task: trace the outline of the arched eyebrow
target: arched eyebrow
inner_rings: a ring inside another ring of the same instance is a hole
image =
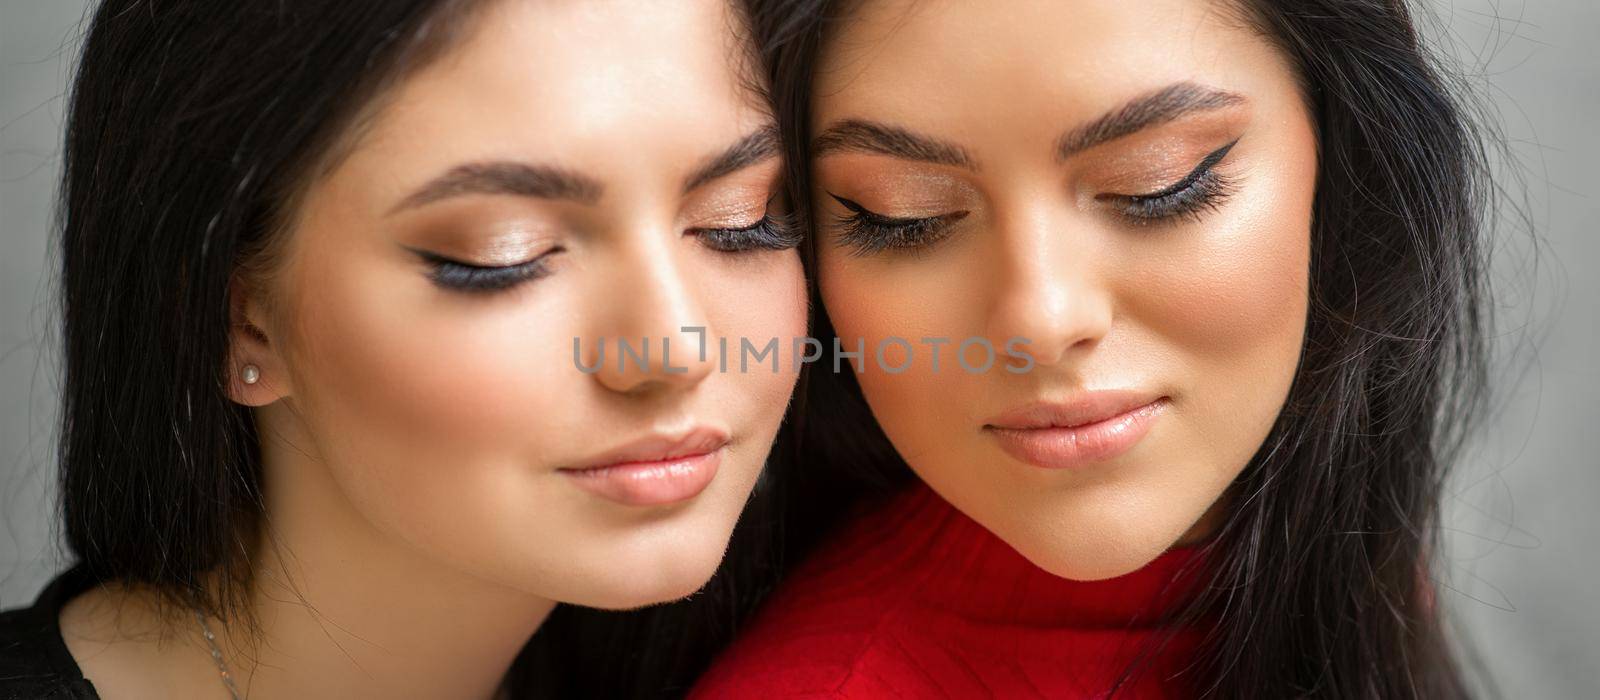
[[[1055,158],[1060,161],[1088,148],[1199,112],[1220,109],[1247,102],[1243,95],[1189,82],[1179,82],[1142,95],[1062,135],[1055,144]],[[836,122],[820,132],[813,142],[812,157],[817,158],[840,152],[876,153],[902,159],[977,170],[977,162],[960,144],[910,130],[893,124],[853,118]]]
[[[829,126],[817,136],[812,145],[812,158],[819,158],[833,153],[848,152],[874,153],[909,160],[976,169],[976,163],[961,146],[897,126],[863,119],[847,119]]]
[[[390,209],[390,214],[452,197],[474,194],[497,194],[549,199],[562,199],[587,204],[597,203],[603,192],[603,185],[596,179],[583,174],[552,166],[510,161],[491,161],[458,165],[415,190]]]
[[[1162,124],[1170,122],[1192,113],[1216,110],[1244,103],[1247,99],[1238,94],[1189,82],[1179,82],[1145,94],[1087,123],[1064,134],[1057,140],[1055,157],[1060,162],[1083,150]]]
[[[777,125],[769,124],[742,138],[707,160],[685,179],[683,189],[685,193],[709,182],[778,156],[780,143]]]
[[[545,199],[567,200],[587,205],[598,203],[604,191],[603,184],[593,176],[553,166],[513,161],[491,161],[458,165],[412,192],[390,209],[389,214],[453,197],[474,194],[509,195]],[[776,126],[768,125],[732,144],[706,161],[685,180],[684,188],[686,192],[710,181],[777,156],[780,150]]]

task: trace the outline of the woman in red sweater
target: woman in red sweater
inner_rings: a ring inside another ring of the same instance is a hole
[[[1475,129],[1417,38],[1402,0],[929,3],[892,0],[841,2],[774,2],[760,18],[801,202],[815,233],[806,250],[820,314],[817,335],[835,354],[811,369],[796,429],[802,441],[798,469],[774,475],[790,504],[784,530],[795,550],[815,546],[695,689],[701,697],[1452,697],[1465,693],[1427,578],[1447,449],[1470,413],[1481,368],[1479,221],[1483,160]]]

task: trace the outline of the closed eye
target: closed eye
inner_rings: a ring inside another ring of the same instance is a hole
[[[839,230],[837,237],[839,243],[851,249],[854,255],[865,256],[891,249],[916,249],[932,244],[947,235],[951,224],[967,216],[968,212],[960,211],[936,216],[911,218],[892,217],[876,213],[849,199],[829,193],[831,197],[852,213],[848,215],[835,217],[834,221]]]
[[[719,252],[740,253],[767,250],[785,250],[798,247],[802,241],[801,226],[790,216],[774,214],[769,211],[760,220],[749,226],[738,228],[700,228],[690,230],[708,247]]]
[[[445,289],[470,293],[487,293],[506,289],[550,275],[550,257],[565,251],[559,246],[526,261],[502,266],[484,266],[453,259],[425,250],[407,248],[423,259],[430,267],[428,275],[435,284]]]
[[[1189,173],[1173,184],[1151,193],[1132,195],[1102,195],[1102,199],[1110,200],[1123,216],[1136,223],[1152,223],[1171,219],[1196,218],[1222,204],[1233,191],[1232,180],[1216,170],[1216,166],[1238,141],[1235,140],[1209,154]]]

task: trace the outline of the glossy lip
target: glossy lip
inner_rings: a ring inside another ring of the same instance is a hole
[[[1010,410],[986,421],[983,431],[995,437],[1003,450],[1016,459],[1044,469],[1069,469],[1080,468],[1115,457],[1129,450],[1148,433],[1154,421],[1171,402],[1167,397],[1136,391],[1097,391],[1078,395],[1067,402],[1036,402]]]
[[[580,466],[558,469],[581,489],[623,505],[634,506],[666,505],[691,499],[704,491],[716,474],[724,448],[730,440],[726,431],[706,426],[699,426],[677,435],[653,434],[608,451]]]

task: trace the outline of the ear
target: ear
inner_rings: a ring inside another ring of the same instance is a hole
[[[265,306],[254,286],[246,283],[235,277],[229,287],[229,358],[226,370],[229,398],[235,402],[247,406],[263,406],[290,395],[290,384],[279,346],[265,329],[271,327],[266,321]],[[248,367],[254,367],[254,381],[247,383]]]

